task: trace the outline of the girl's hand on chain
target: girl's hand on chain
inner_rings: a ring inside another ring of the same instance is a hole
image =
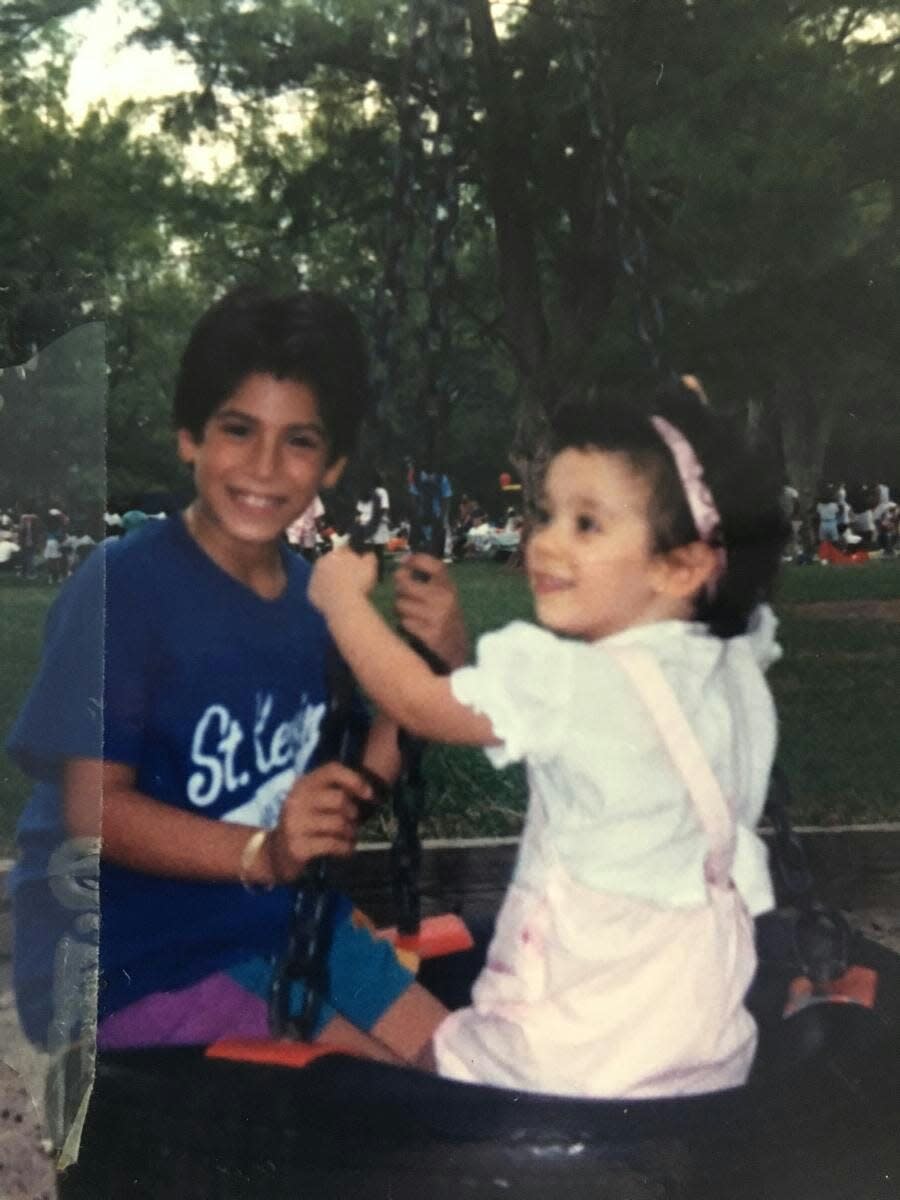
[[[369,553],[361,555],[347,547],[330,552],[318,560],[313,569],[309,587],[309,599],[314,606],[327,616],[349,598],[367,595],[375,585],[377,574],[377,563],[374,554]]]

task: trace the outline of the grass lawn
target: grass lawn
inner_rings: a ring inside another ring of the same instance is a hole
[[[784,574],[778,602],[784,658],[770,673],[780,715],[780,757],[793,783],[795,821],[820,824],[900,820],[900,791],[895,776],[900,668],[900,560],[849,567],[789,567]],[[521,770],[493,771],[479,751],[435,747],[427,755],[428,803],[422,832],[427,836],[472,836],[517,833],[524,802],[524,782]],[[38,658],[43,621],[55,591],[46,585],[2,578],[0,587],[0,729],[5,735],[23,697]],[[466,563],[453,568],[473,637],[516,617],[529,617],[531,609],[523,575],[492,564]],[[10,854],[15,821],[28,792],[28,782],[5,756],[0,756],[0,854]],[[371,837],[384,837],[389,826],[371,826]],[[380,589],[379,602],[387,605],[387,589]]]

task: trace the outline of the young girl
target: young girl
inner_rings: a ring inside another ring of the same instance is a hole
[[[425,738],[483,746],[496,767],[525,759],[531,796],[519,860],[471,1006],[447,1017],[434,1036],[437,1069],[459,1079],[585,1096],[644,1097],[694,1093],[741,1084],[751,1068],[757,1033],[743,1000],[756,966],[752,917],[773,904],[764,846],[753,830],[763,807],[775,744],[775,713],[762,670],[779,655],[768,598],[785,536],[777,485],[705,405],[692,380],[648,414],[612,401],[568,407],[555,419],[555,452],[545,477],[542,510],[527,547],[526,564],[540,628],[519,621],[478,641],[476,664],[439,679],[385,626],[364,596],[372,582],[372,562],[341,553],[317,566],[310,593],[363,686],[402,726]]]

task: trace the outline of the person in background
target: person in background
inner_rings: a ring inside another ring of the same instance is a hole
[[[826,484],[820,491],[815,508],[818,524],[817,533],[819,542],[829,542],[837,546],[840,536],[838,522],[840,511],[833,487]]]
[[[876,526],[878,547],[882,550],[884,556],[892,557],[895,551],[897,536],[898,512],[898,505],[891,499],[889,487],[885,484],[878,484],[876,490],[876,503],[872,513]]]
[[[67,577],[67,562],[63,544],[67,533],[68,519],[58,507],[50,507],[45,522],[46,535],[43,553],[47,574],[47,579],[50,584],[57,584]]]
[[[319,537],[320,525],[325,515],[325,507],[321,499],[317,494],[311,503],[304,511],[287,529],[286,536],[289,544],[309,562],[313,562],[316,557]]]
[[[478,501],[464,493],[459,504],[455,523],[452,530],[452,551],[454,559],[462,559],[465,554],[469,532],[473,526],[475,514],[479,511]]]
[[[6,522],[0,521],[0,573],[11,575],[14,571],[20,554],[18,543],[12,525],[11,517]]]
[[[412,460],[407,459],[407,487],[412,500],[413,515],[410,538],[412,546],[417,549],[427,548],[435,557],[453,557],[448,547],[449,527],[449,508],[453,493],[449,477],[429,461],[419,469]]]
[[[114,507],[104,513],[104,537],[120,537],[123,533],[123,520],[122,516]]]
[[[133,503],[121,516],[121,532],[123,537],[132,534],[143,527],[150,518],[149,514],[142,509],[137,503]]]
[[[30,501],[24,508],[19,517],[17,525],[17,536],[20,553],[19,568],[22,576],[27,579],[35,579],[35,561],[42,547],[44,535],[42,523],[35,510],[37,506]]]
[[[802,530],[803,524],[800,507],[799,491],[787,481],[782,488],[781,496],[782,510],[791,530],[790,539],[785,549],[785,560],[799,562],[803,559]]]
[[[390,499],[381,475],[374,471],[370,476],[365,496],[357,502],[355,522],[362,532],[366,546],[375,553],[377,562],[377,573],[379,582],[384,578],[385,566],[385,549],[390,536]]]
[[[851,523],[851,530],[855,536],[854,544],[865,550],[870,550],[874,548],[877,540],[877,532],[873,509],[877,502],[875,490],[868,484],[863,484],[853,490],[851,501],[852,510]]]

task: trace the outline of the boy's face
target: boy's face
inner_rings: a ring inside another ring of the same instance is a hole
[[[188,430],[178,430],[178,452],[183,461],[193,466],[197,494],[196,513],[209,533],[236,549],[273,544],[322,489],[335,485],[346,463],[345,457],[329,463],[329,443],[314,393],[304,384],[263,374],[250,374],[209,419],[198,442]]]

